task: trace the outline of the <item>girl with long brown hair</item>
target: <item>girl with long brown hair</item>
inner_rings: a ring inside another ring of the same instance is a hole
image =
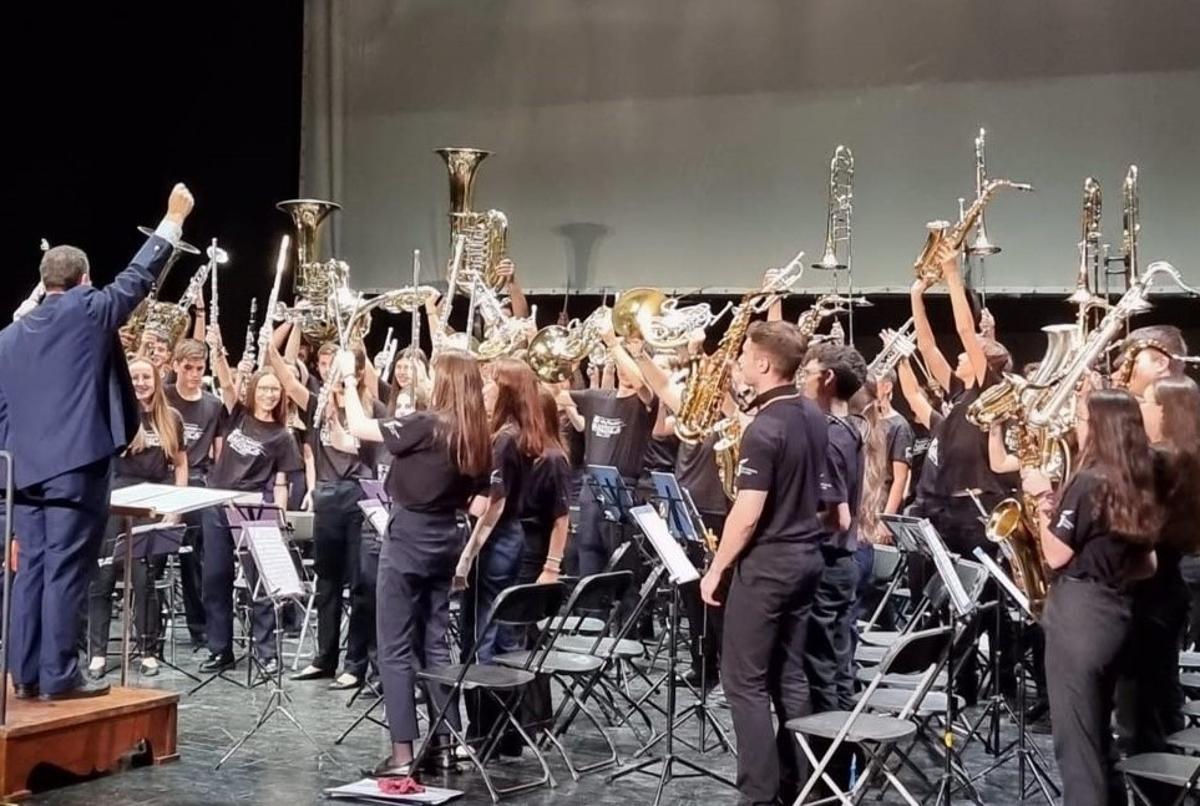
[[[1182,709],[1185,699],[1179,676],[1179,648],[1187,626],[1190,598],[1181,568],[1184,558],[1200,549],[1200,424],[1200,387],[1186,376],[1157,380],[1143,390],[1142,411],[1147,435],[1159,452],[1160,483],[1163,489],[1165,519],[1157,549],[1157,570],[1152,578],[1139,582],[1133,589],[1133,640],[1127,654],[1128,662],[1121,685],[1119,715],[1129,754],[1170,751],[1166,738],[1184,727]],[[1171,802],[1178,791],[1164,791],[1154,802]]]
[[[413,743],[418,736],[415,702],[416,669],[448,664],[449,595],[456,562],[466,534],[466,511],[472,495],[486,488],[492,461],[489,427],[483,403],[482,382],[476,360],[465,352],[445,350],[434,359],[435,376],[429,408],[396,418],[376,419],[366,416],[354,378],[353,355],[343,352],[337,357],[344,374],[347,430],[361,441],[382,442],[393,458],[386,486],[391,499],[391,516],[379,559],[377,591],[377,629],[378,657],[393,752],[373,770],[379,776],[405,776],[412,773]],[[447,702],[448,690],[437,684],[427,686],[431,722]],[[427,757],[430,763],[443,768],[454,767],[454,756],[444,734],[441,747]],[[458,729],[458,707],[449,707],[446,719]]]
[[[187,486],[188,468],[181,415],[167,404],[158,366],[147,357],[135,356],[129,360],[129,371],[140,412],[140,427],[126,451],[116,459],[113,470],[112,490],[146,482]],[[160,610],[154,584],[165,563],[164,556],[152,560],[138,559],[132,568],[134,617],[137,646],[141,654],[140,668],[144,676],[158,674],[157,648]],[[88,628],[89,676],[96,680],[105,673],[112,607],[111,597],[115,586],[117,566],[115,562],[104,562],[89,586]],[[101,556],[112,558],[121,526],[120,519],[110,519]]]
[[[298,447],[286,424],[287,403],[282,384],[273,370],[264,368],[251,375],[246,387],[245,403],[234,400],[223,435],[223,448],[207,479],[208,487],[262,494],[282,509],[287,503],[287,474],[303,469]],[[233,537],[224,507],[211,507],[202,513],[204,564],[203,592],[210,657],[199,666],[202,673],[218,672],[232,667],[235,662],[232,647],[232,599],[236,556]],[[253,605],[253,631],[257,657],[265,672],[274,673],[278,660],[273,638],[275,625],[273,608],[265,601]]]
[[[1082,450],[1077,472],[1066,484],[1056,507],[1050,500],[1050,481],[1038,471],[1027,472],[1022,480],[1025,492],[1038,498],[1038,536],[1048,566],[1059,573],[1050,590],[1041,622],[1046,636],[1046,671],[1055,751],[1063,782],[1064,806],[1095,806],[1125,802],[1125,791],[1111,764],[1111,720],[1120,654],[1132,628],[1131,584],[1154,573],[1156,544],[1163,521],[1161,496],[1157,486],[1155,454],[1146,435],[1137,399],[1123,390],[1096,390],[1079,407],[1076,430]]]

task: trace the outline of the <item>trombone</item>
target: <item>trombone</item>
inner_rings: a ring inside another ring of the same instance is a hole
[[[837,145],[830,162],[827,201],[826,235],[824,253],[819,262],[811,264],[811,268],[833,272],[833,296],[840,296],[840,272],[845,271],[847,275],[846,299],[853,300],[853,281],[851,263],[854,159],[851,149],[843,145]],[[849,334],[853,340],[853,304],[847,307]]]

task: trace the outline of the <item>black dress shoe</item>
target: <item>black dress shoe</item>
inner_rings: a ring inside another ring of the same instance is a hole
[[[212,653],[209,657],[199,665],[199,670],[202,674],[217,673],[231,669],[236,665],[236,660],[232,653]]]
[[[699,689],[702,683],[701,676],[701,671],[698,669],[692,669],[688,674],[683,677],[684,682],[693,689]],[[719,673],[715,671],[706,671],[703,676],[703,684],[707,690],[711,690],[717,686],[719,682]]]
[[[380,762],[373,768],[364,768],[360,771],[365,777],[372,778],[398,778],[409,777],[411,774],[411,763],[394,764],[390,756]]]
[[[322,669],[313,665],[310,665],[300,671],[290,676],[290,679],[294,681],[302,681],[318,679],[333,678],[335,672],[331,670]]]
[[[453,748],[448,746],[430,750],[420,764],[421,771],[435,773],[453,772],[458,770],[458,760]]]
[[[37,683],[31,684],[14,684],[14,694],[17,699],[26,700],[37,698],[39,694],[39,687]]]
[[[82,699],[107,695],[110,691],[110,685],[104,682],[85,680],[75,687],[61,692],[44,692],[39,695],[39,699],[43,701],[52,701]]]

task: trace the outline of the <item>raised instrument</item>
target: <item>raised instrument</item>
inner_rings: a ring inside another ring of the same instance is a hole
[[[1079,246],[1079,261],[1076,277],[1076,287],[1066,301],[1078,308],[1077,321],[1081,334],[1086,337],[1091,311],[1106,306],[1107,302],[1095,293],[1102,269],[1101,223],[1102,205],[1101,187],[1094,178],[1089,177],[1084,181],[1082,208],[1082,231]]]
[[[256,297],[251,300],[244,343],[244,349],[241,361],[255,363],[255,356],[256,321],[257,311],[257,299]]]
[[[542,381],[549,383],[558,383],[570,377],[576,365],[586,357],[590,357],[598,345],[603,346],[602,334],[612,314],[611,309],[601,305],[583,323],[576,319],[565,325],[550,325],[539,330],[530,341],[526,351],[526,361]]]
[[[151,330],[165,340],[169,341],[168,334],[178,328],[180,335],[186,328],[186,321],[180,326],[176,305],[158,301],[159,290],[165,286],[165,281],[170,271],[184,254],[199,255],[201,250],[182,240],[174,247],[150,292],[134,310],[125,324],[132,337],[134,345],[139,345],[148,324]],[[139,226],[138,231],[148,237],[155,235],[155,230],[149,227]],[[45,248],[50,248],[47,242]]]
[[[1118,275],[1123,277],[1125,288],[1130,288],[1138,281],[1140,274],[1138,255],[1138,246],[1140,231],[1140,224],[1138,182],[1139,171],[1137,165],[1130,165],[1122,186],[1122,230],[1121,257],[1111,258],[1106,262],[1118,264],[1119,268],[1115,271],[1107,271],[1105,276]],[[1108,283],[1106,282],[1105,295],[1109,293]]]
[[[932,375],[917,349],[914,339],[915,320],[911,316],[899,329],[890,332],[886,331],[880,334],[883,347],[868,365],[867,371],[868,377],[878,379],[895,370],[902,359],[908,358],[916,368],[919,380],[934,407],[938,409],[943,398],[943,393],[939,384],[934,380]]]
[[[258,339],[256,359],[256,368],[261,370],[266,363],[268,348],[272,334],[273,322],[279,306],[279,298],[282,276],[287,261],[290,239],[285,233],[281,238],[275,269],[274,278],[264,314],[264,320],[258,335]]]
[[[939,253],[943,245],[948,245],[956,252],[962,248],[966,236],[970,232],[997,191],[1003,188],[1010,188],[1028,192],[1033,190],[1032,185],[1004,179],[990,179],[984,183],[976,198],[964,212],[959,221],[953,225],[943,219],[927,223],[927,238],[920,254],[914,264],[914,272],[917,277],[931,284],[940,282],[942,278],[942,270],[939,260]]]
[[[681,397],[681,405],[676,413],[674,430],[678,438],[685,442],[694,443],[703,439],[723,417],[722,410],[724,398],[728,391],[732,364],[739,354],[753,315],[763,311],[787,293],[800,278],[804,270],[802,251],[787,266],[772,272],[762,287],[745,295],[733,311],[730,323],[716,350],[712,355],[695,360]]]
[[[985,256],[999,253],[1001,248],[990,241],[987,231],[985,211],[980,210],[973,240],[967,247],[966,252],[970,255],[981,255]],[[975,191],[978,198],[987,183],[986,160],[985,152],[986,146],[986,131],[981,127],[977,136],[974,141],[975,153]]]
[[[154,334],[172,349],[184,335],[190,322],[190,312],[192,308],[202,296],[204,286],[211,274],[215,285],[218,267],[228,262],[228,254],[218,247],[215,237],[210,245],[206,250],[207,260],[194,272],[178,302],[174,305],[156,300],[151,301],[141,322],[141,333],[148,332]]]
[[[493,152],[473,148],[445,147],[434,151],[445,160],[449,175],[450,189],[450,230],[452,242],[461,235],[465,241],[464,261],[457,278],[461,290],[468,294],[476,277],[493,292],[502,291],[506,279],[498,274],[497,267],[506,254],[508,221],[504,213],[498,210],[474,211],[472,202],[479,164]]]
[[[820,295],[810,307],[801,314],[796,322],[800,331],[810,343],[832,340],[833,333],[823,336],[816,333],[821,324],[827,319],[841,313],[846,312],[857,306],[870,305],[865,298],[854,298],[835,293]]]
[[[338,203],[317,199],[294,199],[277,203],[276,207],[291,217],[296,233],[296,264],[294,276],[294,307],[285,314],[295,319],[303,335],[315,344],[335,339],[338,332],[338,317],[344,318],[354,301],[347,296],[349,267],[344,261],[333,259],[321,262],[318,250],[321,227],[331,213],[342,208]],[[277,317],[278,296],[269,305],[264,325]]]
[[[213,270],[211,277],[210,307],[212,314],[211,322],[219,327],[219,289],[218,282],[219,272]],[[207,251],[211,260],[215,254],[223,255],[224,259],[219,262],[223,263],[228,261],[228,255],[217,246],[217,239],[213,238],[210,246]]]
[[[812,268],[831,271],[841,271],[850,269],[850,253],[852,229],[854,157],[850,149],[842,145],[837,145],[830,163],[827,197],[827,216],[824,254],[819,262],[812,264]]]

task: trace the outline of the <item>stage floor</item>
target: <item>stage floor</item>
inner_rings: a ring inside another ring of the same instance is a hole
[[[369,724],[359,727],[340,747],[332,741],[351,723],[363,706],[346,709],[347,693],[326,691],[327,680],[285,684],[294,698],[294,713],[334,760],[318,762],[316,751],[287,721],[278,715],[220,770],[212,769],[231,743],[253,724],[268,693],[261,687],[250,693],[218,680],[190,698],[186,693],[191,681],[165,667],[159,677],[142,680],[135,675],[132,684],[180,691],[178,739],[179,761],[159,767],[142,767],[36,794],[26,803],[60,806],[194,806],[239,803],[291,806],[324,802],[321,789],[359,779],[361,767],[371,767],[388,751],[384,730]],[[573,782],[557,756],[548,757],[559,787],[505,799],[506,804],[586,803],[590,806],[626,806],[651,802],[656,780],[639,774],[608,784],[602,772],[586,776],[578,783]],[[737,803],[733,791],[711,782],[681,781],[671,784],[663,803],[681,806]],[[1005,804],[1016,802],[1017,771],[1015,762],[989,774],[978,786],[986,803]],[[465,771],[431,783],[464,790],[467,794],[454,803],[491,803],[475,772]],[[707,767],[733,777],[733,756],[712,751],[701,762]],[[613,734],[623,760],[632,755],[639,745],[627,728]],[[991,764],[976,741],[968,748],[967,764],[973,774]],[[181,645],[179,663],[193,671],[204,653],[192,655]],[[537,764],[527,760],[505,763],[519,775],[534,773]],[[1034,735],[1034,739],[1054,768],[1049,735]],[[928,774],[937,775],[918,750],[916,756]],[[730,725],[728,709],[715,710],[724,725]],[[696,725],[691,721],[683,734],[695,741]],[[568,736],[568,749],[590,747]],[[924,791],[915,787],[912,792],[920,799]],[[1011,739],[1014,731],[1006,727],[1004,736]],[[884,803],[899,803],[901,799],[890,797]],[[695,757],[684,747],[680,754]]]

